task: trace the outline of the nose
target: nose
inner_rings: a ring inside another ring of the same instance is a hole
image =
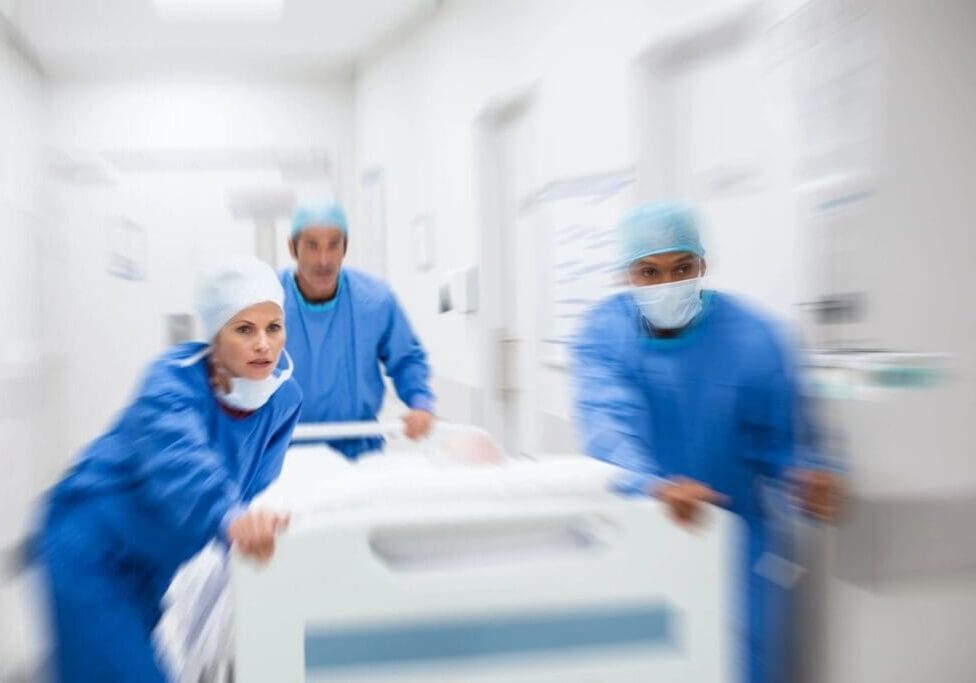
[[[317,255],[316,262],[318,266],[323,267],[327,266],[331,264],[332,258],[330,254],[327,250],[321,250]]]
[[[256,352],[264,352],[270,349],[270,343],[269,338],[266,332],[262,331],[258,333],[258,334],[255,340],[255,348],[254,346]]]

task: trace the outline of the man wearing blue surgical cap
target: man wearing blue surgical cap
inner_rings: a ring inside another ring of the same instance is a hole
[[[790,482],[805,512],[826,521],[835,517],[840,479],[822,469],[810,425],[801,403],[789,348],[774,324],[732,296],[702,288],[706,262],[693,211],[679,203],[653,203],[628,214],[619,224],[619,239],[630,290],[608,298],[590,311],[572,348],[576,414],[586,451],[592,456],[615,463],[633,472],[618,484],[622,492],[654,496],[664,502],[673,520],[684,525],[695,525],[705,504],[723,505],[744,520],[745,532],[741,549],[743,597],[741,654],[743,682],[772,683],[789,679],[784,669],[788,593],[769,570],[769,557],[778,557],[783,551],[764,494],[764,482]]]
[[[300,422],[374,421],[382,405],[385,388],[379,365],[393,381],[396,392],[409,409],[403,417],[405,435],[416,440],[429,432],[433,422],[434,398],[428,384],[430,374],[425,352],[390,288],[380,280],[342,265],[348,243],[348,223],[343,209],[335,201],[299,206],[293,216],[290,251],[297,264],[279,274],[285,291],[285,311],[290,325],[286,348],[294,360],[294,375],[305,394]],[[382,447],[380,439],[346,439],[328,444],[350,458]]]

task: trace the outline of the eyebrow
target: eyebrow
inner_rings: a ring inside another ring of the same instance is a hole
[[[258,326],[258,325],[250,320],[246,319],[239,319],[234,322],[238,325],[243,324],[248,324]],[[268,322],[268,324],[278,323],[282,323],[282,318],[278,317]]]
[[[693,263],[697,257],[693,254],[688,254],[668,264],[659,264],[654,262],[643,260],[637,262],[634,267],[666,268],[670,268],[689,263]]]

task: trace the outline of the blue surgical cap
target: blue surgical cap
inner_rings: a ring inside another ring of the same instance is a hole
[[[314,204],[304,204],[297,207],[293,214],[291,233],[293,238],[305,229],[311,227],[329,227],[339,229],[344,235],[348,235],[348,225],[345,212],[337,202],[328,201]]]
[[[696,218],[689,206],[678,202],[654,202],[640,207],[625,215],[618,225],[619,239],[623,264],[628,265],[645,257],[661,253],[688,252],[701,256],[705,253],[700,240]]]

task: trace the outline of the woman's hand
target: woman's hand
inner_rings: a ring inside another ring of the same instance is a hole
[[[249,510],[232,522],[227,531],[227,536],[232,546],[236,548],[245,555],[254,559],[261,563],[267,562],[272,556],[275,550],[276,536],[287,528],[290,519],[290,515],[263,510]]]

